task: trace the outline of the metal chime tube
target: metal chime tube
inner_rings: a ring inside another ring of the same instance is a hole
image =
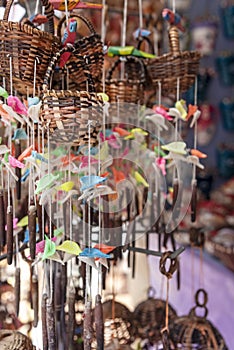
[[[95,309],[94,314],[95,322],[96,336],[97,346],[97,350],[104,350],[104,326],[103,313],[103,309],[100,295],[98,295],[96,296],[95,305]]]

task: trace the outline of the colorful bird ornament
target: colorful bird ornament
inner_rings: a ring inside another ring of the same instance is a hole
[[[75,43],[77,32],[76,34],[77,28],[77,22],[74,18],[70,18],[68,22],[68,24],[65,30],[64,29],[64,34],[62,40],[62,44],[64,48],[67,44],[74,44],[74,41]],[[72,53],[70,52],[65,52],[61,55],[60,60],[59,67],[62,68],[64,67],[66,63],[69,59]]]
[[[183,32],[185,32],[185,29],[181,22],[181,16],[177,13],[175,13],[171,10],[167,8],[164,8],[162,12],[162,16],[170,25],[174,25],[175,26],[180,30]]]

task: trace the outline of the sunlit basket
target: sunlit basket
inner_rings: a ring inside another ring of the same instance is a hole
[[[207,293],[203,290],[198,290],[196,294],[196,301],[197,305],[191,309],[188,316],[184,316],[176,318],[173,323],[170,324],[170,337],[176,349],[193,350],[197,349],[202,350],[228,350],[228,349],[223,338],[219,332],[207,318],[208,311],[206,306],[207,298]],[[199,303],[198,297],[201,292],[204,294],[204,303]],[[205,313],[201,316],[198,316],[196,313],[198,307],[205,309],[201,312]]]
[[[45,13],[49,21],[49,33],[43,31],[32,25],[8,21],[9,14],[13,1],[14,0],[8,0],[5,10],[3,20],[0,21],[0,76],[5,78],[6,85],[9,89],[10,83],[10,74],[12,68],[12,73],[13,87],[18,91],[24,94],[32,91],[34,80],[34,75],[36,72],[36,87],[40,87],[42,83],[49,63],[53,54],[59,50],[60,44],[59,40],[54,36],[53,7],[47,0],[41,0],[42,5],[45,6]]]
[[[28,337],[21,333],[17,331],[5,330],[0,330],[0,349],[3,350],[16,350],[14,349],[21,350],[36,350],[36,347],[33,346],[31,341]]]
[[[40,117],[42,124],[45,128],[50,133],[52,141],[81,145],[90,142],[91,146],[97,142],[97,136],[101,126],[103,111],[103,101],[101,96],[97,96],[93,83],[92,78],[87,66],[83,59],[83,68],[81,64],[79,69],[83,69],[87,77],[89,91],[54,90],[49,90],[49,83],[56,65],[61,55],[65,52],[73,52],[74,48],[72,46],[68,46],[57,52],[51,61],[46,73],[43,86],[42,100],[42,104],[40,113]],[[80,55],[78,60],[82,62]]]
[[[66,63],[66,68],[69,72],[69,79],[71,83],[76,84],[83,89],[85,89],[86,80],[84,76],[81,72],[77,70],[77,65],[79,65],[79,57],[82,56],[82,61],[84,58],[88,66],[94,82],[95,86],[101,83],[103,65],[104,59],[103,44],[100,36],[95,30],[92,23],[85,17],[81,15],[72,13],[69,18],[75,18],[78,22],[78,29],[83,23],[90,33],[89,35],[81,36],[79,28],[78,31],[78,35],[80,36],[73,45],[75,49],[74,53]],[[57,34],[61,42],[62,31],[62,27],[66,20],[66,15],[59,22],[57,28]]]
[[[194,84],[197,73],[198,75],[200,57],[201,57],[200,53],[196,51],[180,51],[179,38],[179,34],[177,26],[171,26],[169,30],[169,38],[170,52],[161,56],[151,59],[146,59],[146,64],[147,70],[152,82],[153,86],[157,88],[160,81],[162,94],[176,94],[178,84],[180,93],[188,90],[190,86]]]
[[[137,57],[133,57],[127,56],[127,57],[116,60],[111,67],[107,73],[105,85],[106,89],[106,92],[109,97],[111,103],[133,103],[135,104],[144,102],[144,86],[146,82],[145,75],[145,67],[143,61]]]
[[[122,346],[125,345],[130,344],[132,341],[133,329],[132,314],[126,306],[122,304],[111,299],[103,303],[103,308],[104,330],[104,337],[106,346],[111,343],[113,338],[117,338],[119,342]]]
[[[142,339],[149,339],[153,343],[157,343],[161,338],[161,329],[165,328],[166,308],[166,301],[149,296],[147,300],[144,301],[137,305],[133,313],[133,318],[135,327],[137,331],[137,335]],[[169,305],[169,323],[177,317],[177,314],[173,307]]]

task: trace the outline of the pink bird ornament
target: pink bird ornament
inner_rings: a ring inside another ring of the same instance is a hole
[[[156,159],[156,165],[159,167],[162,172],[163,176],[166,176],[166,160],[164,158],[160,157]]]
[[[153,108],[153,112],[154,111],[159,114],[163,116],[166,119],[170,121],[174,120],[173,119],[168,113],[166,109],[161,106],[153,106],[152,110]]]
[[[8,106],[9,106],[17,113],[21,115],[27,116],[28,114],[26,106],[25,106],[17,96],[14,96],[10,95],[9,97],[8,95],[7,102]]]
[[[14,168],[19,168],[21,169],[25,167],[25,165],[21,162],[15,158],[13,156],[9,155],[8,160],[10,165]]]

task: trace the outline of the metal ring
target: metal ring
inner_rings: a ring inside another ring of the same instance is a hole
[[[207,292],[203,289],[198,289],[195,295],[195,298],[196,306],[201,307],[205,307],[208,301],[208,296]],[[203,297],[203,302],[200,302],[199,300],[201,294]]]
[[[168,251],[164,253],[163,253],[161,258],[160,261],[159,266],[160,272],[168,278],[172,278],[173,273],[177,270],[178,265],[178,261],[177,258],[171,259],[170,257],[170,265],[168,271],[166,269],[166,262],[168,258],[169,258],[172,253],[172,251]]]

